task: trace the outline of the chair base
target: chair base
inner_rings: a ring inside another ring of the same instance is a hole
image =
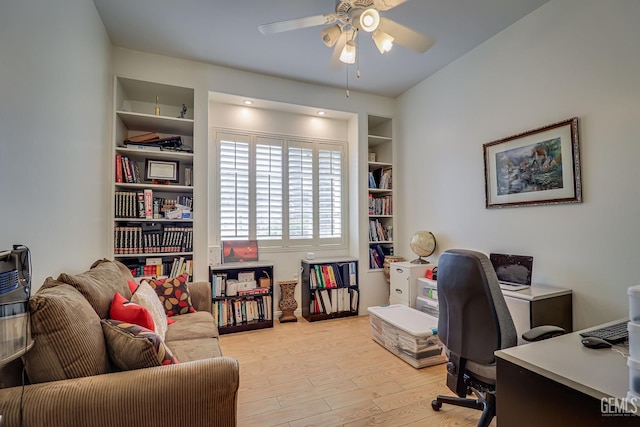
[[[482,414],[478,422],[477,427],[488,427],[492,420],[496,414],[496,409],[495,392],[491,391],[487,391],[483,393],[473,390],[478,398],[476,399],[438,395],[436,399],[432,401],[431,406],[434,411],[439,411],[443,403],[474,409],[481,410]]]

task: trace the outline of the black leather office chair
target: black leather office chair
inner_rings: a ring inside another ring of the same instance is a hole
[[[437,411],[446,403],[476,409],[483,411],[477,427],[487,427],[496,414],[496,368],[495,351],[517,345],[517,332],[503,296],[493,267],[486,255],[475,251],[455,249],[443,252],[438,259],[438,278],[437,282],[439,307],[438,335],[445,346],[449,357],[447,365],[447,386],[459,397],[438,396],[432,403],[432,408]],[[526,332],[523,336],[526,340],[535,341],[564,333],[563,328],[542,326]],[[475,394],[476,399],[465,398],[471,394]]]

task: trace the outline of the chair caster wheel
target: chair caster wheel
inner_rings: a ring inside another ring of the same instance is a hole
[[[433,400],[431,403],[432,409],[435,411],[439,411],[442,406],[442,403],[437,400]]]

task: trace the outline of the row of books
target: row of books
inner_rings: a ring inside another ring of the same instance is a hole
[[[193,226],[162,226],[162,224],[147,224],[152,227],[145,227],[149,231],[143,231],[143,224],[139,225],[123,226],[114,226],[114,254],[121,254],[165,253],[182,252],[191,252],[193,249]]]
[[[217,327],[223,327],[238,326],[255,322],[267,321],[272,320],[272,299],[271,295],[264,295],[241,299],[226,299],[213,302],[212,310],[214,319],[217,319]]]
[[[376,269],[383,268],[384,264],[384,259],[386,255],[393,255],[393,247],[389,247],[380,245],[372,245],[369,249],[369,261],[370,269]]]
[[[344,263],[314,264],[310,270],[310,289],[340,288],[357,285],[356,262],[348,262]]]
[[[115,175],[117,183],[142,183],[143,181],[140,171],[138,163],[130,159],[125,155],[117,153],[115,157]]]
[[[369,242],[392,241],[393,239],[393,229],[391,225],[383,226],[378,219],[370,220],[369,235]]]
[[[387,168],[380,171],[373,172],[369,172],[369,177],[368,177],[370,189],[392,189],[392,168]]]
[[[174,199],[159,197],[153,197],[153,189],[146,189],[142,191],[119,191],[115,192],[114,214],[116,218],[133,218],[160,219],[165,217],[166,213],[174,209],[179,205],[187,207],[191,210],[193,209],[193,197],[189,195],[181,195]]]
[[[336,288],[332,289],[324,289],[316,290],[311,294],[310,310],[311,314],[327,314],[343,312],[355,312],[358,308],[358,298],[359,294],[358,290],[351,288]]]
[[[369,215],[393,215],[392,199],[392,195],[387,195],[380,197],[375,197],[371,194],[369,194]]]
[[[270,287],[257,287],[257,282],[255,279],[247,280],[227,279],[227,273],[212,273],[211,278],[212,298],[218,298],[228,296],[240,296],[261,295],[270,293]]]
[[[181,258],[175,258],[171,261],[163,261],[162,258],[146,258],[146,264],[141,264],[131,265],[130,263],[126,263],[134,277],[161,277],[165,276],[170,277],[175,277],[185,273],[192,277],[193,273],[193,260]]]

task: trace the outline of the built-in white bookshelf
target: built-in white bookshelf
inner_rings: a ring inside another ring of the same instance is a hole
[[[193,273],[193,171],[194,159],[193,146],[194,122],[193,117],[194,93],[192,89],[116,76],[114,83],[114,120],[112,168],[112,236],[110,240],[112,256],[124,263],[137,275],[169,275],[174,262],[184,263],[183,272]],[[144,134],[154,134],[160,139],[171,139],[163,144],[152,141],[128,143],[129,139]],[[192,209],[181,209],[180,206],[187,206]]]

